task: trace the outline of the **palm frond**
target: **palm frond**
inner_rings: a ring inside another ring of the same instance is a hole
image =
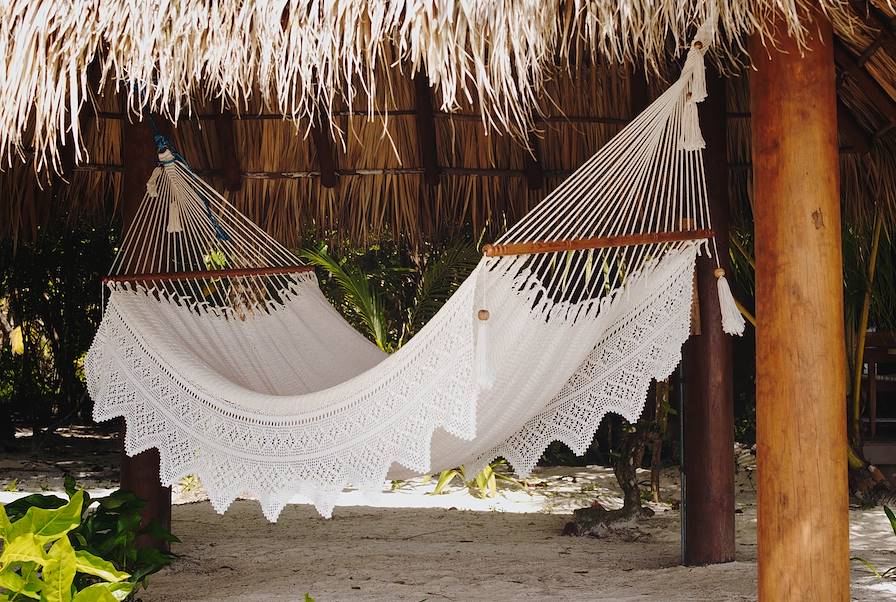
[[[435,254],[428,259],[418,280],[413,302],[408,311],[408,316],[402,336],[402,341],[417,332],[426,322],[430,320],[473,270],[481,257],[476,245],[469,240],[461,239]]]
[[[344,307],[358,318],[370,338],[384,351],[391,351],[391,345],[388,339],[383,299],[372,287],[367,276],[354,263],[334,258],[329,252],[326,244],[320,244],[315,247],[303,249],[299,254],[302,259],[315,266],[321,268],[338,283],[343,295]]]

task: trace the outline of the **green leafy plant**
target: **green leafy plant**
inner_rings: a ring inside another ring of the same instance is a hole
[[[445,489],[453,480],[458,479],[465,484],[472,495],[481,498],[486,498],[496,496],[498,489],[498,482],[503,483],[516,487],[525,487],[525,483],[513,477],[508,462],[503,459],[497,459],[488,465],[471,479],[467,480],[464,467],[461,466],[446,470],[441,472],[432,494],[443,494]]]
[[[881,572],[869,561],[862,557],[856,556],[851,558],[851,560],[860,562],[871,572],[880,579],[896,577],[896,566],[892,567]],[[896,515],[891,508],[885,505],[884,510],[895,536],[896,534]]]
[[[50,509],[32,506],[17,520],[12,521],[4,508],[0,506],[0,539],[3,543],[3,551],[0,557],[0,595],[9,601],[31,599],[49,602],[105,602],[125,599],[133,589],[129,574],[116,569],[112,563],[85,550],[75,550],[68,535],[81,524],[85,493],[79,490],[62,506]]]
[[[137,548],[137,537],[147,535],[159,541],[173,542],[178,540],[155,523],[141,527],[141,511],[145,503],[131,492],[116,491],[105,497],[92,499],[87,492],[78,489],[74,479],[67,475],[65,479],[65,487],[69,500],[50,495],[33,494],[6,505],[5,511],[11,520],[20,519],[33,509],[53,511],[66,506],[78,496],[82,501],[78,523],[67,534],[73,548],[107,560],[128,573],[127,581],[136,589],[146,584],[146,578],[169,564],[175,558],[173,554],[152,548]],[[90,585],[90,579],[78,574],[74,582],[79,588]]]

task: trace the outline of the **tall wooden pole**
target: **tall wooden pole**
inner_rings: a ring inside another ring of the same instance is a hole
[[[849,599],[847,449],[845,410],[845,364],[836,94],[831,24],[817,12],[814,23],[806,23],[807,48],[801,50],[793,40],[783,36],[767,49],[755,35],[750,42],[750,53],[756,68],[751,78],[752,149],[756,251],[757,345],[758,538],[759,599],[844,601]],[[776,31],[787,32],[783,22]]]
[[[145,121],[132,123],[127,119],[122,119],[122,182],[121,203],[122,229],[125,233],[132,222],[146,189],[146,184],[152,171],[158,163],[158,156],[150,127]],[[120,485],[122,490],[131,491],[146,503],[142,513],[144,526],[153,520],[167,530],[171,529],[171,488],[160,486],[160,459],[158,450],[153,448],[132,457],[122,454]],[[138,546],[165,549],[168,543],[144,536],[138,540]],[[159,121],[158,125],[163,134],[170,134],[168,124]]]
[[[692,336],[685,347],[686,399],[682,407],[685,486],[683,505],[683,533],[682,560],[684,565],[701,565],[734,561],[735,551],[734,447],[732,361],[731,339],[722,329],[717,283],[715,257],[702,256],[697,259],[696,275],[700,332]],[[706,142],[704,156],[712,223],[721,266],[730,273],[728,254],[729,216],[725,80],[714,73],[707,73],[708,98],[700,105],[701,128]]]

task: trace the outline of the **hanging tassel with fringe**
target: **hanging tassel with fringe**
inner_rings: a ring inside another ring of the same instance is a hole
[[[489,324],[490,312],[486,309],[480,309],[477,313],[476,369],[477,375],[477,383],[480,390],[487,391],[493,387],[495,380],[494,364],[493,364],[489,347]]]
[[[684,104],[682,119],[680,141],[680,149],[688,151],[693,151],[705,148],[705,141],[702,135],[699,124],[698,108],[696,102],[689,101]]]
[[[704,101],[707,96],[707,89],[704,56],[706,47],[700,37],[709,35],[705,24],[689,51],[683,71],[689,73],[687,100],[684,105],[681,120],[681,131],[679,141],[679,148],[688,151],[699,150],[705,148],[705,142],[700,129],[697,103]]]
[[[720,307],[722,319],[722,327],[724,332],[730,335],[742,335],[745,329],[745,321],[735,302],[725,275],[725,270],[719,266],[714,272],[717,279],[717,283]]]
[[[179,233],[183,231],[181,219],[181,212],[180,207],[176,198],[172,197],[168,209],[167,233]]]

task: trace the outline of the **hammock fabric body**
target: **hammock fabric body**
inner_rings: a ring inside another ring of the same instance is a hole
[[[312,271],[296,271],[294,256],[259,229],[192,172],[181,158],[165,149],[115,264],[106,312],[87,358],[86,371],[97,421],[123,416],[127,420],[126,452],[131,455],[155,446],[161,453],[161,483],[170,485],[189,473],[200,477],[216,510],[223,512],[238,495],[256,496],[271,521],[295,495],[309,499],[327,517],[345,486],[380,491],[385,478],[407,478],[464,464],[473,473],[497,456],[504,456],[522,476],[528,474],[550,441],[559,440],[583,454],[604,415],[612,410],[633,421],[641,414],[650,380],[666,378],[679,362],[681,346],[689,334],[694,261],[705,241],[688,240],[485,258],[432,320],[398,352],[387,356],[354,330],[323,297]],[[702,56],[711,34],[702,27],[678,81],[499,241],[499,245],[618,237],[710,229],[695,103],[705,98]]]

